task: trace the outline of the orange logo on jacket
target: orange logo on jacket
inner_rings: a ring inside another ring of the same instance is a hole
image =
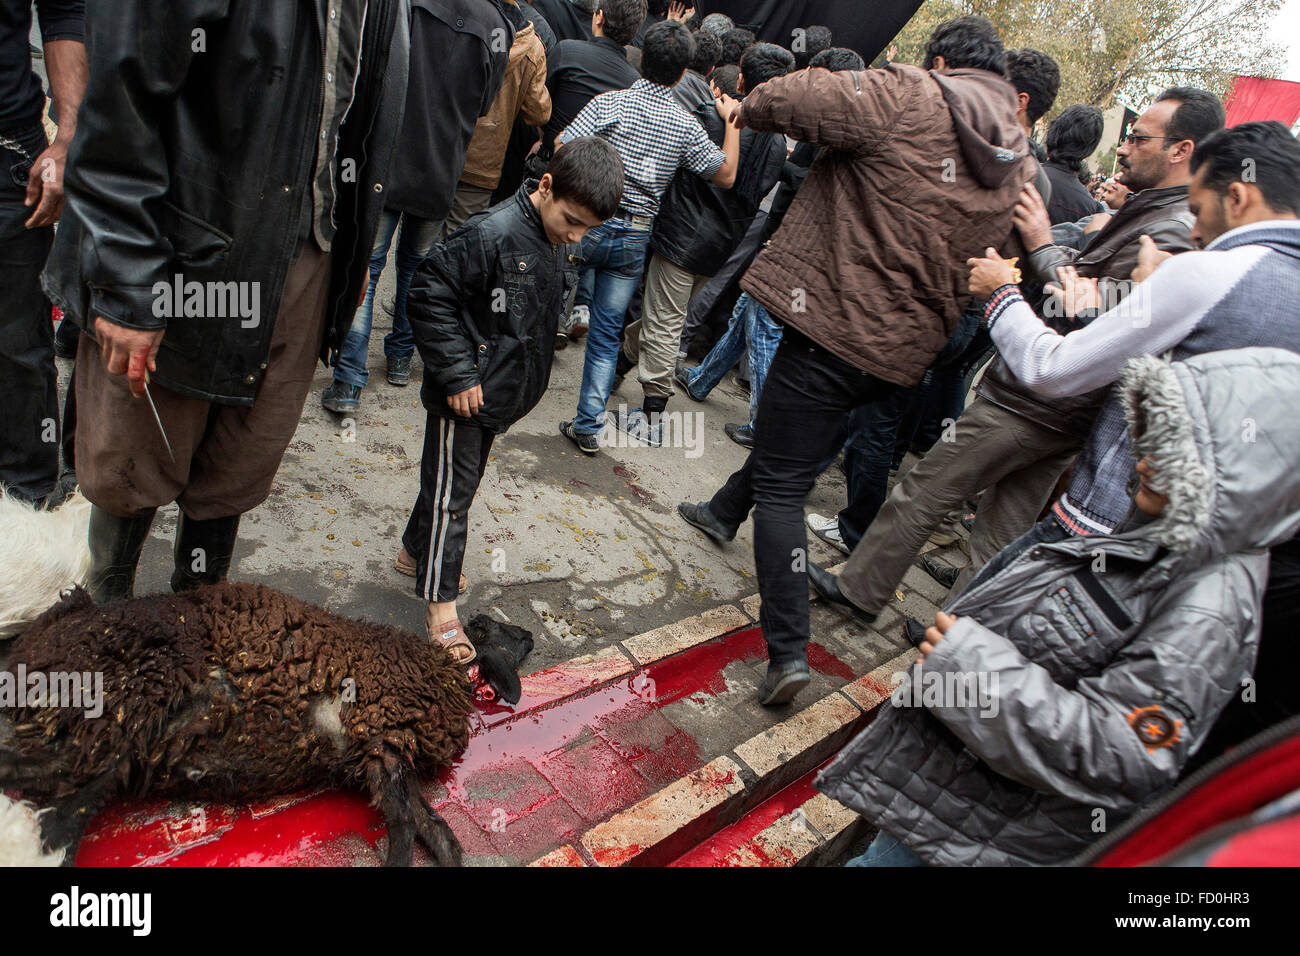
[[[1127,719],[1150,754],[1161,748],[1171,747],[1179,741],[1182,722],[1171,718],[1158,706],[1138,707],[1130,713]]]

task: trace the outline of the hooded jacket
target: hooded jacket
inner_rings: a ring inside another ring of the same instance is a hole
[[[1149,484],[1170,499],[1161,516],[1123,534],[1073,539],[1030,547],[995,574],[981,575],[947,609],[959,618],[919,668],[903,679],[891,702],[816,780],[819,790],[859,812],[932,864],[1043,864],[1063,862],[1170,787],[1254,665],[1269,546],[1290,539],[1300,527],[1300,433],[1294,426],[1294,408],[1300,400],[1300,357],[1281,349],[1243,349],[1198,355],[1172,365],[1149,355],[1131,360],[1119,385],[1136,455],[1150,457],[1158,473]],[[967,688],[982,680],[985,693],[974,701],[952,692],[964,681]],[[947,685],[946,699],[924,697],[939,681]],[[1243,440],[1243,421],[1251,421],[1253,441]]]
[[[826,148],[818,157],[775,234],[740,284],[774,316],[856,367],[897,385],[914,386],[951,336],[969,299],[966,260],[990,245],[1001,246],[1011,237],[1012,213],[1019,190],[1037,171],[1024,133],[1017,123],[1015,91],[1003,77],[981,70],[925,71],[913,66],[893,65],[887,68],[856,71],[805,70],[766,81],[744,99],[742,121],[759,132],[778,132]]]

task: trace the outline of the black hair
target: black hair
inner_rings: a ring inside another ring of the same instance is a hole
[[[862,70],[866,68],[865,62],[859,54],[852,50],[840,47],[831,47],[816,54],[809,63],[809,67],[818,67],[827,69],[833,72],[847,70]]]
[[[733,64],[724,64],[717,67],[708,79],[724,93],[734,98],[739,97],[738,82],[740,75],[740,66]]]
[[[1214,132],[1224,128],[1226,120],[1225,110],[1218,97],[1205,90],[1193,87],[1171,87],[1156,97],[1155,102],[1174,101],[1179,103],[1166,127],[1165,134],[1168,138],[1165,143],[1189,140],[1198,143]]]
[[[935,56],[942,56],[948,69],[969,68],[982,69],[1002,74],[1004,70],[1004,49],[996,28],[985,17],[967,15],[945,21],[936,27],[926,45],[923,66],[927,70],[932,69]]]
[[[1256,121],[1213,132],[1197,143],[1190,162],[1190,168],[1194,175],[1204,166],[1203,184],[1223,196],[1232,182],[1252,183],[1258,187],[1267,205],[1274,211],[1300,214],[1300,143],[1281,122],[1273,121]]]
[[[703,17],[697,10],[688,17],[684,22],[688,29],[694,32],[701,29]]]
[[[598,8],[605,15],[604,35],[622,45],[627,45],[635,37],[647,15],[647,0],[600,0]]]
[[[563,144],[555,152],[546,171],[551,174],[553,194],[558,198],[569,199],[588,209],[603,221],[614,215],[619,208],[624,186],[623,166],[616,150],[608,141],[596,136],[574,138]]]
[[[641,70],[645,80],[667,86],[675,85],[692,61],[694,53],[694,42],[690,32],[679,21],[665,20],[650,27],[645,33],[642,48]]]
[[[1018,93],[1027,93],[1029,97],[1026,109],[1027,117],[1031,125],[1048,112],[1056,99],[1061,80],[1058,64],[1052,57],[1040,51],[1028,48],[1006,51],[1005,62],[1005,75]]]
[[[745,50],[756,42],[756,36],[752,31],[741,28],[733,28],[723,36],[721,63],[739,65]]]
[[[703,76],[707,76],[718,63],[721,53],[721,40],[714,34],[708,31],[697,30],[692,33],[695,44],[695,51],[690,63],[690,69]]]
[[[811,25],[804,30],[802,49],[795,51],[796,64],[798,69],[803,69],[810,65],[813,57],[832,46],[832,32],[828,27],[821,25]]]
[[[796,58],[790,51],[776,44],[763,42],[752,45],[743,54],[740,65],[746,93],[753,92],[756,87],[767,80],[784,75],[795,69]]]
[[[1104,119],[1102,111],[1094,106],[1076,104],[1067,108],[1050,124],[1045,140],[1049,160],[1062,165],[1077,174],[1084,169],[1084,159],[1095,151],[1103,134]]]

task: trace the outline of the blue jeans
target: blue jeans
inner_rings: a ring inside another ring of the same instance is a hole
[[[591,290],[590,311],[582,382],[573,428],[577,434],[597,434],[604,427],[604,413],[614,382],[620,345],[620,335],[627,310],[640,282],[651,232],[649,223],[639,227],[619,217],[609,220],[587,233],[581,244],[581,254],[585,261],[579,287],[588,282]]]
[[[397,279],[393,329],[384,339],[384,352],[389,357],[408,357],[414,353],[415,345],[413,333],[406,315],[406,297],[415,271],[441,237],[442,222],[423,219],[385,208],[381,215],[370,261],[370,280],[363,302],[355,314],[334,372],[334,379],[342,384],[364,387],[368,380],[367,359],[372,323],[373,304],[379,279],[386,263],[389,249],[400,220],[401,226],[396,254]]]
[[[917,867],[927,865],[916,854],[885,831],[880,831],[868,848],[863,854],[848,861],[845,867]]]
[[[755,422],[761,389],[783,333],[783,326],[773,320],[762,305],[747,293],[743,293],[737,301],[726,331],[700,365],[689,373],[689,387],[693,396],[703,399],[739,360],[747,344],[750,363],[750,425]]]

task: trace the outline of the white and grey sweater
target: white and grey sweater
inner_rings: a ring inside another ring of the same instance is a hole
[[[992,338],[1012,372],[1025,384],[1048,396],[1071,396],[1115,382],[1129,357],[1173,352],[1173,358],[1233,348],[1272,346],[1300,352],[1300,220],[1274,220],[1231,229],[1202,251],[1182,253],[1165,262],[1117,306],[1078,330],[1062,336],[1044,324],[1013,287],[1004,287],[991,297],[985,311]],[[1131,509],[1130,482],[1133,464],[1120,401],[1113,395],[1102,409],[1079,458],[1067,492],[1053,505],[1053,512],[1074,534],[1109,533],[1121,526]]]

